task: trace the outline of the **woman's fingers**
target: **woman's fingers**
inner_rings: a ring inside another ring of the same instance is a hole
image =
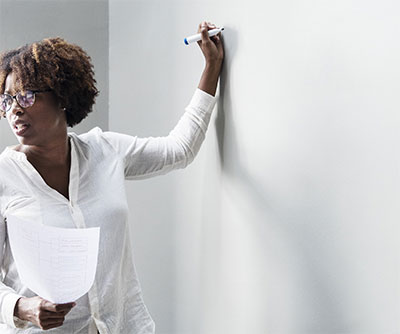
[[[47,300],[41,300],[40,307],[38,317],[38,323],[41,328],[45,330],[52,328],[58,327],[62,325],[65,319],[66,314],[71,310],[75,303],[67,303],[59,304],[53,303]]]
[[[198,31],[201,35],[201,40],[197,41],[198,44],[207,62],[220,62],[223,58],[223,52],[222,41],[220,37],[221,33],[215,35],[210,37],[208,34],[208,31],[216,28],[215,24],[209,22],[203,21],[199,24]]]
[[[62,326],[64,321],[57,321],[55,322],[46,322],[42,324],[41,323],[41,327],[43,330],[47,330],[49,329],[58,327]]]
[[[198,29],[198,33],[200,33],[203,26],[207,28],[207,30],[209,30],[217,28],[216,25],[209,22],[204,21],[200,23]]]
[[[66,310],[58,312],[53,312],[45,310],[42,310],[40,314],[40,318],[43,319],[48,319],[52,318],[53,319],[57,319],[65,317],[65,315],[69,313],[70,310]]]
[[[43,300],[42,305],[41,305],[43,309],[54,312],[58,312],[62,311],[67,310],[69,311],[74,305],[74,303],[72,302],[70,303],[56,304],[46,300]]]
[[[208,31],[216,28],[215,24],[209,23],[211,22],[202,21],[199,25],[198,29],[198,33],[200,33],[202,34],[202,38],[201,40],[197,42],[200,47],[203,41],[208,41],[210,40],[214,42],[214,43],[219,41],[219,37],[215,37],[218,35],[220,35],[220,33],[219,33],[216,35],[209,37],[208,32],[207,34]]]

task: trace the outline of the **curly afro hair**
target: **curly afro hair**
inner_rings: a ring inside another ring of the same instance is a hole
[[[92,109],[96,97],[99,93],[96,87],[96,82],[90,56],[78,45],[69,43],[62,38],[57,37],[53,38],[48,38],[10,50],[0,53],[0,92],[4,92],[6,78],[9,73],[13,72],[17,81],[16,83],[19,89],[32,89],[43,90],[50,89],[56,98],[60,106],[64,107],[68,126],[72,127],[82,121]]]

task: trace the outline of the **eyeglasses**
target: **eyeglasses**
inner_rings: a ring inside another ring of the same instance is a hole
[[[35,102],[35,94],[38,93],[52,91],[49,89],[45,90],[27,90],[20,92],[13,96],[9,94],[1,94],[0,97],[0,111],[6,113],[10,110],[13,103],[13,100],[16,99],[17,103],[23,108],[27,108],[32,106]]]

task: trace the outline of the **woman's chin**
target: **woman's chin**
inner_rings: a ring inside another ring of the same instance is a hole
[[[16,136],[16,137],[18,141],[21,145],[34,145],[34,141],[31,139],[24,137]]]

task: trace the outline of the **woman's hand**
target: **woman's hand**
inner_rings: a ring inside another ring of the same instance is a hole
[[[217,85],[218,80],[221,69],[224,56],[224,51],[221,39],[220,38],[221,32],[215,35],[210,38],[208,35],[208,31],[217,27],[213,24],[203,21],[199,26],[198,32],[202,34],[202,40],[197,42],[199,45],[205,57],[206,65],[201,77],[200,82],[198,88],[211,95],[215,96]]]
[[[45,330],[61,326],[63,324],[66,314],[71,310],[75,303],[56,304],[46,300],[38,296],[33,297],[22,297],[18,300],[13,314],[22,320],[26,320],[31,322],[40,328]]]
[[[207,65],[217,65],[221,66],[224,56],[224,51],[221,39],[221,32],[211,37],[208,36],[208,30],[217,28],[213,23],[203,21],[199,26],[198,31],[202,36],[202,40],[197,42],[199,45],[204,55]]]

